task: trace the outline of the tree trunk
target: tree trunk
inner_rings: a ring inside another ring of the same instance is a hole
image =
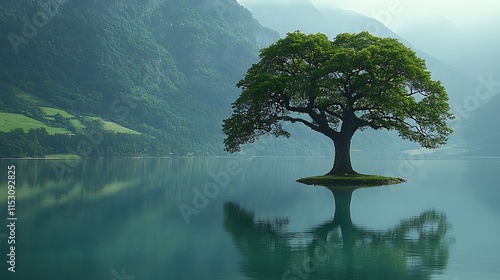
[[[353,169],[351,163],[350,151],[350,147],[352,135],[346,134],[334,139],[333,139],[335,150],[335,155],[333,167],[327,175],[338,175],[353,174],[357,174]]]

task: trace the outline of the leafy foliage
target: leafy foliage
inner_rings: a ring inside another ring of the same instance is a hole
[[[355,34],[341,33],[331,42],[326,35],[319,34],[306,35],[297,31],[288,35],[274,44],[261,50],[260,56],[261,60],[250,68],[243,79],[237,84],[243,91],[233,105],[233,115],[223,121],[223,131],[227,136],[224,142],[227,151],[234,152],[239,150],[241,144],[251,143],[264,134],[289,137],[289,133],[283,129],[283,122],[301,123],[313,130],[324,134],[335,142],[343,139],[349,142],[355,132],[366,128],[396,130],[402,138],[416,142],[426,148],[435,148],[444,144],[452,131],[445,122],[453,117],[449,111],[448,98],[446,91],[439,81],[432,81],[430,72],[426,70],[425,61],[421,59],[410,49],[395,39],[377,37],[365,32]]]

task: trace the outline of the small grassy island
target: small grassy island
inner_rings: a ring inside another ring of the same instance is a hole
[[[402,183],[407,181],[405,179],[396,177],[389,177],[378,175],[369,175],[361,174],[355,173],[357,174],[335,175],[330,175],[314,176],[302,178],[296,181],[308,185],[336,186],[365,186],[363,187],[372,186],[389,185]]]

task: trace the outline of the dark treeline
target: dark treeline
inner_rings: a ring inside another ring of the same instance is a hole
[[[44,157],[51,154],[76,154],[82,157],[124,157],[147,156],[157,157],[187,155],[191,153],[181,144],[174,146],[168,146],[163,143],[169,143],[168,135],[164,134],[155,137],[144,135],[138,135],[117,133],[96,129],[90,130],[76,134],[49,134],[44,127],[37,129],[31,129],[27,132],[21,129],[17,129],[9,132],[0,132],[0,156],[10,158],[33,157]]]

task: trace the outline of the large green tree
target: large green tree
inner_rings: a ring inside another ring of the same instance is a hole
[[[252,143],[264,134],[289,137],[289,133],[282,126],[284,122],[301,123],[313,130],[323,134],[333,141],[335,149],[335,157],[333,167],[328,174],[356,174],[352,167],[350,155],[351,139],[356,131],[367,128],[393,130],[397,130],[401,137],[418,143],[425,148],[435,148],[444,144],[452,131],[447,125],[446,121],[453,118],[451,114],[446,91],[439,81],[432,80],[430,72],[426,70],[425,61],[396,39],[377,37],[365,32],[355,34],[341,33],[331,42],[326,35],[320,33],[307,35],[297,31],[260,51],[260,61],[252,66],[237,86],[242,89],[241,94],[233,104],[233,115],[223,121],[223,131],[227,136],[224,142],[226,151],[233,152],[239,151],[241,144]]]

